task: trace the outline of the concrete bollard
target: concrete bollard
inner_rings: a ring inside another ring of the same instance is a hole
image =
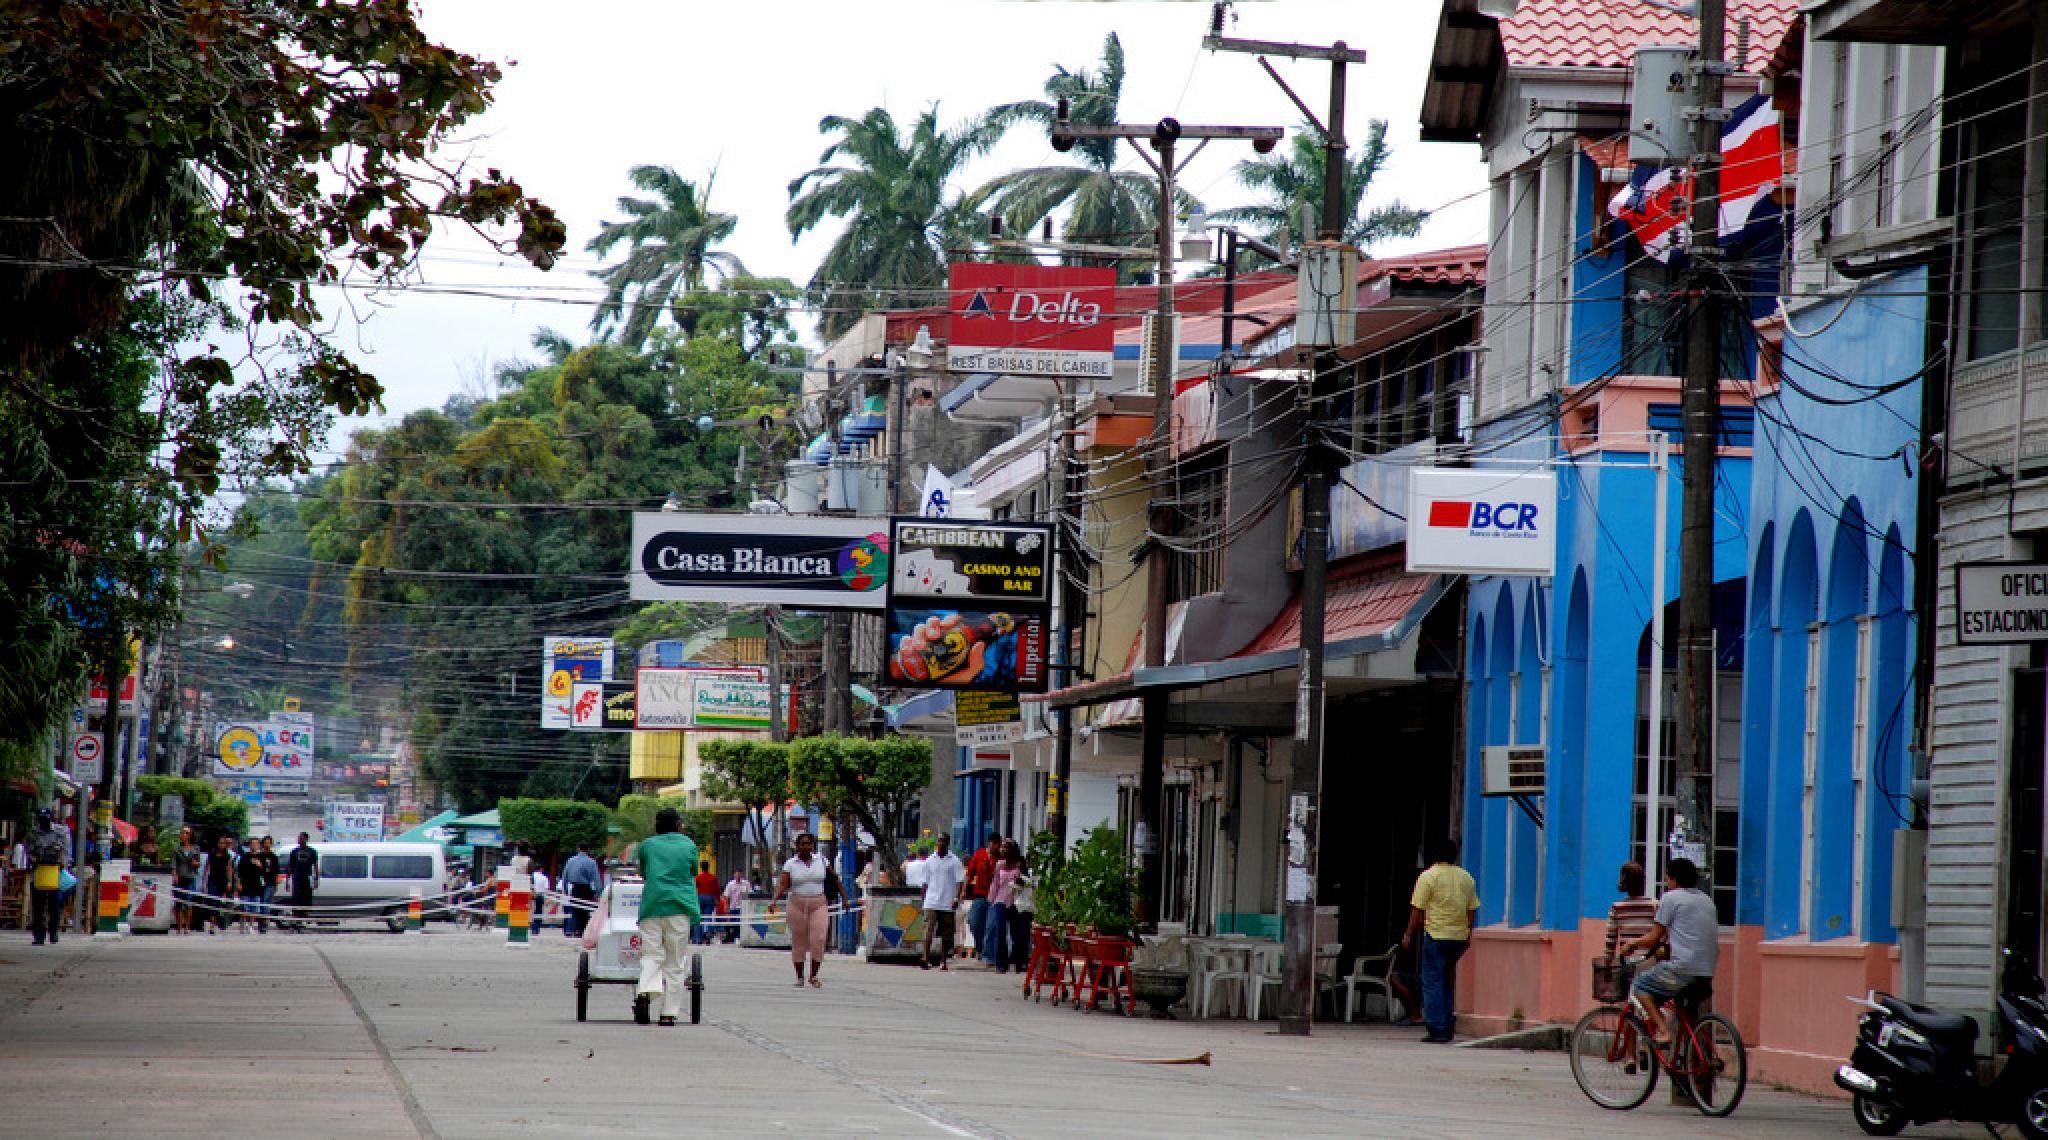
[[[513,872],[508,868],[499,868],[495,874],[495,901],[494,924],[498,929],[506,929],[509,924],[510,891]]]
[[[419,888],[413,888],[410,893],[405,923],[405,929],[407,933],[423,933],[423,902],[422,893]]]
[[[532,880],[529,875],[512,876],[507,897],[508,901],[508,937],[507,946],[526,948],[529,943],[529,929],[531,918],[532,894]]]
[[[94,938],[99,939],[116,939],[120,937],[121,905],[120,892],[121,882],[113,864],[118,861],[109,860],[102,863],[96,885]]]

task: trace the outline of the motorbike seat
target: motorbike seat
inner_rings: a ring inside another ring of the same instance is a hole
[[[1964,1015],[1947,1012],[1910,1002],[1885,994],[1879,994],[1878,1002],[1903,1021],[1931,1037],[1974,1041],[1978,1028],[1974,1020]]]

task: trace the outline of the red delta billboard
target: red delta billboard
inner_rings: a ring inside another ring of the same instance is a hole
[[[949,275],[948,366],[951,370],[1061,377],[1109,378],[1114,355],[1115,271],[1105,268],[973,263],[953,263]]]

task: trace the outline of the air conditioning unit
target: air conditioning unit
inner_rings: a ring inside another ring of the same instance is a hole
[[[1545,792],[1546,750],[1542,745],[1495,745],[1482,748],[1484,784],[1483,795],[1488,797],[1529,795],[1540,796]]]
[[[1153,392],[1154,369],[1157,365],[1156,359],[1159,348],[1156,333],[1159,317],[1156,313],[1143,316],[1137,386],[1130,390],[1133,394],[1147,395]],[[1170,334],[1166,348],[1169,354],[1170,368],[1178,368],[1181,332],[1181,315],[1175,314],[1171,317]]]

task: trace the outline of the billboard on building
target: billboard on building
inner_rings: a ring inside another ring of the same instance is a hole
[[[1415,468],[1410,476],[1407,503],[1407,569],[1416,572],[1548,576],[1554,575],[1557,537],[1556,480],[1551,472],[1516,469],[1465,469]]]
[[[1115,274],[1113,269],[1006,264],[953,263],[949,270],[948,366],[951,370],[1075,378],[1110,378],[1114,354]]]
[[[633,731],[636,723],[636,685],[634,681],[611,680],[600,682],[578,682],[573,686],[571,730],[576,731]]]
[[[636,672],[635,728],[654,730],[721,729],[770,729],[768,685],[754,669],[727,670],[645,667]]]
[[[646,601],[706,601],[755,606],[765,603],[812,609],[878,610],[883,608],[890,560],[887,533],[880,520],[838,517],[693,514],[661,511],[635,513],[629,579],[631,598]]]
[[[615,649],[613,639],[604,637],[551,636],[543,639],[543,653],[541,727],[545,729],[568,729],[572,727],[574,687],[578,682],[600,682],[613,676]]]

